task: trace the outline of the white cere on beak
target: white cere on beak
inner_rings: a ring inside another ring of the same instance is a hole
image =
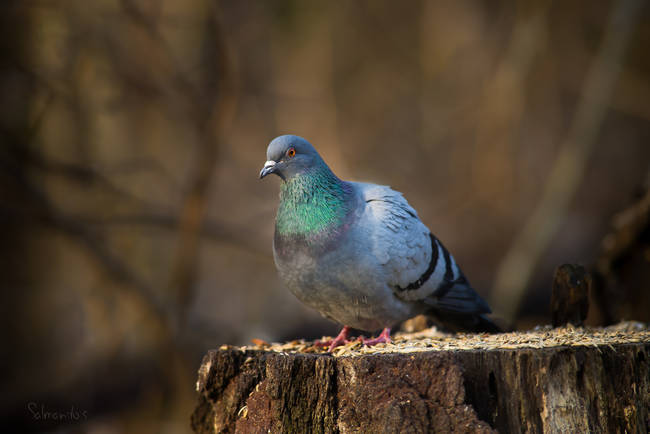
[[[270,173],[273,173],[273,168],[276,164],[276,162],[271,160],[267,161],[266,161],[263,168],[260,172],[260,179],[264,178],[264,177]]]

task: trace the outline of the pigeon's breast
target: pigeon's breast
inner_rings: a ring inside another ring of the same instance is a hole
[[[315,243],[311,240],[286,237],[276,234],[274,241],[274,256],[280,277],[291,292],[305,304],[317,310],[323,315],[340,323],[364,330],[372,331],[388,326],[409,316],[412,308],[409,303],[404,303],[394,297],[372,255],[367,255],[370,248],[369,241],[365,233],[359,233],[358,225],[352,225],[325,242]]]
[[[274,238],[274,258],[280,275],[290,287],[303,287],[308,288],[314,286],[315,282],[321,281],[332,269],[332,257],[340,256],[340,251],[345,251],[349,235],[349,224],[345,223],[336,230],[322,232],[310,235],[284,235],[276,230]]]
[[[274,238],[274,257],[277,269],[280,277],[291,292],[304,303],[320,311],[326,315],[331,304],[341,297],[335,293],[340,292],[339,287],[333,280],[333,275],[338,274],[338,266],[332,261],[333,255],[343,239],[343,235],[325,242],[316,243],[303,237],[277,235]]]

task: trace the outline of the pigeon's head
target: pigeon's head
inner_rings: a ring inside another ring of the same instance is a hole
[[[306,140],[300,137],[292,135],[284,135],[276,138],[269,143],[267,150],[267,160],[263,168],[260,173],[260,179],[271,173],[278,175],[285,181],[295,176],[305,172],[314,167],[325,164],[313,146]]]

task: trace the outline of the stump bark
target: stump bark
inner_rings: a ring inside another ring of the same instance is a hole
[[[306,343],[296,342],[280,346],[228,347],[211,351],[204,357],[197,384],[199,402],[192,417],[192,428],[198,433],[229,432],[472,432],[561,432],[644,433],[650,431],[650,330],[602,330],[598,333],[571,328],[499,335],[424,336],[420,334],[398,337],[395,344],[373,349],[358,347],[345,348],[334,354],[320,353]]]

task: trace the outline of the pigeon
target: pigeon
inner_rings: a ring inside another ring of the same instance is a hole
[[[267,159],[260,173],[260,179],[272,174],[281,177],[280,200],[276,218],[273,245],[274,260],[281,280],[297,298],[326,317],[344,326],[337,338],[318,343],[331,349],[349,342],[348,336],[352,328],[368,332],[383,330],[376,339],[359,338],[367,345],[390,342],[391,329],[395,324],[420,314],[428,315],[438,323],[453,330],[496,333],[501,330],[485,315],[491,312],[489,306],[472,288],[451,254],[420,220],[417,213],[400,193],[387,186],[341,180],[335,175],[312,145],[306,139],[293,135],[282,135],[271,141],[267,149]]]

